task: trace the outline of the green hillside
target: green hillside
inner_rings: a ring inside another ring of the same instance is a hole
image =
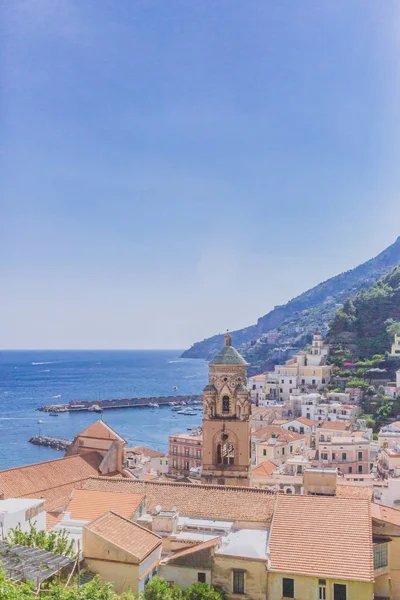
[[[337,311],[327,337],[329,343],[334,346],[341,346],[347,348],[357,358],[370,358],[376,354],[383,354],[390,349],[394,335],[400,328],[400,266],[397,266],[370,288],[360,293],[353,299],[347,300],[342,309]]]

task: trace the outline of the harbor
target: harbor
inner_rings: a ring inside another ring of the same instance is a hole
[[[35,435],[28,440],[30,444],[31,443],[35,445],[42,446],[50,448],[61,451],[65,451],[71,443],[71,441],[48,436]]]
[[[156,408],[164,406],[168,406],[174,408],[179,407],[184,407],[187,405],[198,405],[202,404],[202,395],[186,395],[164,396],[146,397],[115,399],[78,401],[73,400],[67,404],[50,404],[37,408],[38,411],[47,412],[54,416],[66,412],[96,412],[100,413],[105,410],[109,410],[127,408],[140,408],[145,407]]]

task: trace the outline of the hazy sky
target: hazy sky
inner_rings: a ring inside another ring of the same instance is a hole
[[[400,233],[400,8],[396,0],[1,0],[1,138],[0,241],[1,263],[0,310],[0,346],[4,348],[181,348],[216,332],[247,326],[272,308],[314,285],[373,256],[395,240]]]

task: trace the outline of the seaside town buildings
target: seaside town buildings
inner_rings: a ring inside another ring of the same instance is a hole
[[[112,584],[117,593],[130,589],[139,594],[156,573],[171,583],[187,587],[198,581],[220,587],[229,599],[260,600],[363,600],[400,598],[400,421],[382,428],[376,442],[345,394],[323,395],[306,390],[269,406],[251,406],[251,392],[246,385],[246,364],[226,335],[224,349],[210,362],[209,381],[204,390],[204,418],[201,432],[170,435],[168,455],[140,446],[127,447],[127,442],[101,419],[76,435],[64,458],[0,472],[0,521],[5,529],[19,522],[25,531],[34,519],[40,528],[63,530],[81,551],[84,566]],[[316,344],[310,361],[320,361],[323,344]]]

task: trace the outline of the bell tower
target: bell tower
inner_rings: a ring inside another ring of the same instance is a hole
[[[249,486],[251,469],[251,402],[250,393],[246,386],[247,380],[246,370],[248,364],[232,345],[231,335],[225,334],[223,349],[209,362],[209,382],[204,389],[203,438],[203,458],[201,483],[237,486]]]

